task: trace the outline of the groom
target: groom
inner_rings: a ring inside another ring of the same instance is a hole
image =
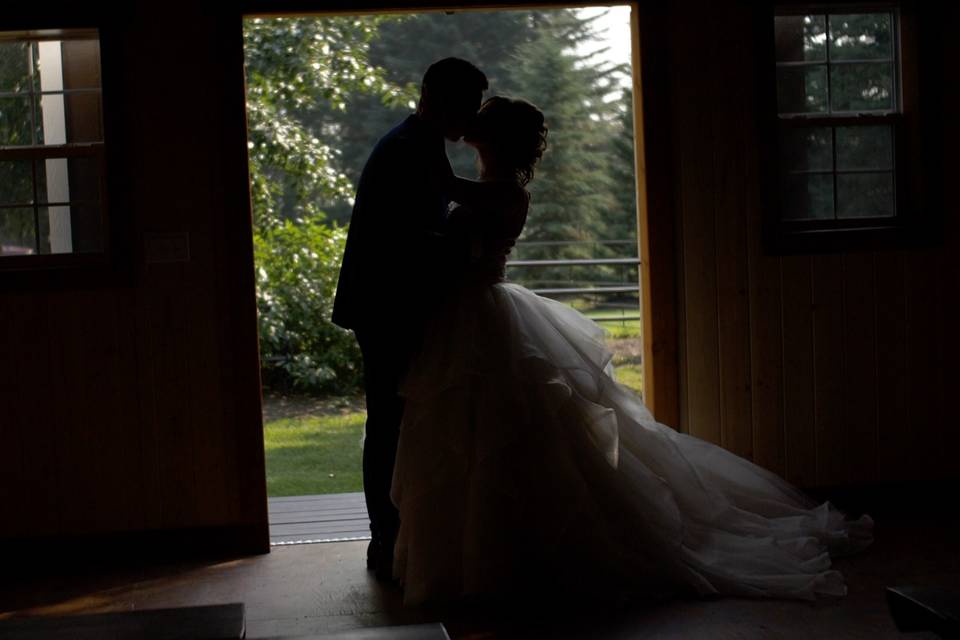
[[[423,76],[417,110],[379,140],[368,159],[359,180],[335,297],[332,322],[355,333],[363,359],[367,417],[363,450],[363,481],[372,539],[367,551],[367,566],[382,579],[392,578],[393,549],[399,526],[398,514],[389,497],[404,401],[398,394],[398,385],[422,337],[424,322],[452,276],[448,258],[451,248],[446,246],[440,233],[450,200],[434,177],[438,171],[452,172],[445,153],[444,139],[458,141],[477,113],[488,84],[486,76],[470,62],[456,58],[445,58],[432,64]]]

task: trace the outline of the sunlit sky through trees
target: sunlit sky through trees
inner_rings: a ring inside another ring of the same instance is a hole
[[[630,8],[627,4],[610,7],[591,7],[578,10],[582,17],[592,17],[599,14],[605,14],[594,23],[598,34],[598,39],[590,46],[582,47],[578,53],[584,54],[608,47],[608,50],[599,57],[613,64],[625,63],[630,64],[631,60],[630,19]],[[625,75],[620,78],[620,86],[627,87],[630,83],[630,77]]]

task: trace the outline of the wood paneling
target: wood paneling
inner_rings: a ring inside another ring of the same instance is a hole
[[[952,362],[960,347],[952,328],[960,313],[955,295],[960,270],[955,205],[948,203],[944,233],[932,247],[783,256],[770,255],[762,240],[761,123],[755,48],[765,46],[750,34],[755,9],[736,2],[717,3],[685,2],[661,18],[660,30],[671,33],[672,78],[675,191],[678,226],[678,264],[681,430],[720,444],[805,487],[848,485],[954,476],[960,469],[947,452],[960,438],[947,413],[945,392],[957,377]],[[933,65],[926,49],[925,80],[949,86],[942,66]],[[941,147],[927,138],[921,146],[928,154]],[[948,122],[946,149],[957,134]],[[924,202],[937,201],[936,193],[927,191]]]
[[[874,253],[855,253],[843,256],[843,309],[842,382],[845,393],[841,417],[842,451],[844,461],[835,480],[842,485],[860,482],[872,482],[877,480],[878,431],[877,386],[878,379],[876,345],[876,302]]]
[[[750,233],[751,270],[749,280],[751,303],[751,339],[750,343],[753,410],[753,423],[754,461],[780,474],[784,473],[785,459],[783,445],[781,319],[780,296],[779,259],[760,255],[758,234]]]
[[[31,532],[54,534],[60,527],[59,496],[60,478],[56,467],[60,425],[54,410],[59,400],[56,389],[49,381],[51,350],[47,337],[50,321],[46,298],[16,294],[0,298],[0,410],[0,505],[0,530],[15,535]],[[24,391],[24,383],[35,385],[27,395]]]
[[[727,137],[729,143],[712,147],[713,171],[715,178],[714,216],[719,355],[720,397],[720,442],[726,449],[750,459],[754,452],[750,336],[751,326],[748,275],[748,230],[753,212],[748,196],[748,155],[745,148],[753,142],[747,136],[750,93],[746,91],[728,92],[724,89],[737,80],[737,75],[729,73],[715,74],[715,80],[710,87],[714,94],[724,96],[713,110],[713,130],[738,133]],[[712,25],[721,35],[717,40],[716,57],[724,56],[730,60],[730,70],[748,66],[751,52],[746,41],[738,33],[737,22],[741,17],[734,13],[724,14],[725,22]]]
[[[675,102],[679,115],[675,120],[679,159],[678,187],[683,195],[679,212],[680,235],[684,252],[682,267],[684,317],[681,332],[687,359],[686,376],[681,385],[681,401],[685,406],[685,431],[695,436],[719,444],[721,440],[719,372],[719,344],[715,223],[716,189],[713,154],[709,147],[701,144],[715,134],[711,110],[689,108],[710,99],[716,88],[715,83],[702,81],[701,66],[704,52],[689,48],[675,52],[675,72],[677,76]],[[710,42],[711,24],[708,16],[695,14],[690,16],[684,36]],[[714,57],[718,51],[711,48],[707,57]]]
[[[55,4],[4,12],[0,28],[29,28],[58,15],[65,25],[94,22],[101,27],[114,83],[105,92],[106,143],[121,154],[114,168],[113,212],[127,222],[129,250],[137,255],[131,272],[113,283],[54,287],[38,276],[36,289],[0,293],[0,536],[4,539],[223,526],[243,528],[246,548],[266,550],[268,541],[244,113],[241,18],[233,7],[213,12],[178,4],[177,36],[190,47],[170,46],[169,25],[138,4],[114,18],[104,3],[71,7]],[[766,255],[762,244],[758,120],[751,4],[731,1],[645,5],[639,18],[647,216],[641,218],[647,293],[656,304],[645,307],[646,372],[656,372],[651,400],[661,421],[728,447],[804,487],[955,476],[958,437],[947,394],[956,384],[960,339],[956,334],[960,235],[955,202],[946,199],[944,235],[929,249],[784,257]],[[147,232],[183,232],[190,240],[190,261],[146,265],[142,245]],[[924,153],[939,153],[946,175],[956,173],[956,159],[941,150],[957,146],[957,126],[950,121],[939,139],[925,140]],[[931,68],[947,97],[957,92],[943,66]],[[164,81],[183,68],[175,93],[163,89]]]
[[[938,475],[943,457],[944,431],[956,424],[942,412],[943,350],[945,346],[940,334],[941,323],[939,317],[943,304],[957,304],[954,300],[942,300],[939,285],[941,257],[939,252],[925,251],[908,257],[906,264],[906,285],[907,419],[903,426],[908,434],[900,461],[909,469],[910,478],[930,478]]]
[[[800,486],[816,486],[817,446],[814,409],[815,405],[813,296],[812,261],[809,256],[787,256],[781,260],[781,291],[788,293],[781,296],[783,360],[783,413],[785,460],[785,479]]]
[[[634,99],[636,128],[635,156],[637,169],[639,242],[643,335],[644,400],[657,420],[676,429],[681,425],[680,388],[680,352],[678,322],[679,318],[676,233],[677,201],[673,185],[676,176],[671,123],[673,119],[671,35],[665,28],[665,11],[645,6],[632,11],[634,33],[643,33],[643,37],[634,40]]]
[[[105,74],[105,138],[124,169],[109,176],[113,186],[112,215],[124,217],[131,234],[122,238],[136,255],[129,274],[113,283],[59,284],[37,276],[34,289],[0,293],[0,494],[0,539],[23,541],[44,536],[75,540],[79,549],[88,535],[240,527],[245,551],[267,551],[268,538],[245,132],[241,21],[192,8],[181,8],[178,35],[191,47],[170,46],[169,32],[148,11],[132,8],[115,18],[91,8],[88,15],[100,30],[111,74]],[[189,260],[147,264],[142,247],[147,232],[178,232],[190,239]],[[177,76],[177,92],[162,91],[163,79]]]
[[[911,470],[903,463],[910,441],[907,394],[907,306],[904,256],[899,252],[882,252],[877,255],[876,268],[877,287],[876,296],[877,355],[878,421],[878,470],[891,481],[906,480],[912,476]]]

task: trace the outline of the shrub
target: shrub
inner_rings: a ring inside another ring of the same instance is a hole
[[[256,230],[254,238],[261,361],[264,385],[275,390],[321,393],[352,393],[362,385],[362,363],[359,350],[352,333],[333,324],[330,317],[346,236],[345,227],[326,225],[321,215],[310,218],[285,221],[269,229]]]

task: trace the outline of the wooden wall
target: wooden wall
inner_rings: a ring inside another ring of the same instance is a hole
[[[219,527],[244,537],[246,551],[266,551],[268,538],[243,105],[241,18],[236,9],[210,10],[185,1],[160,13],[137,7],[43,5],[43,15],[3,13],[0,29],[59,26],[59,17],[102,27],[105,76],[114,98],[105,104],[107,146],[113,155],[111,212],[129,227],[120,238],[132,257],[122,278],[73,278],[68,287],[41,276],[28,288],[10,286],[10,275],[0,273],[0,540]],[[644,95],[651,238],[658,262],[647,272],[670,304],[653,307],[659,329],[651,348],[665,361],[674,361],[673,376],[656,382],[684,431],[715,441],[807,487],[941,476],[955,473],[958,438],[949,398],[956,384],[958,247],[955,201],[949,200],[943,244],[930,250],[893,250],[781,258],[764,255],[759,234],[760,204],[750,38],[742,32],[750,22],[745,3],[651,4],[640,30],[649,34],[644,62],[657,94]],[[188,261],[150,262],[144,249],[169,232],[189,239]],[[943,140],[956,145],[956,126],[946,123]],[[958,104],[956,86],[945,77],[950,104]],[[944,155],[950,176],[956,158]]]
[[[672,164],[676,250],[679,362],[679,429],[719,444],[807,488],[960,476],[954,454],[960,441],[948,397],[957,380],[956,367],[960,338],[955,331],[960,305],[957,301],[960,241],[956,201],[945,197],[945,230],[940,242],[931,248],[866,250],[789,256],[768,255],[762,240],[759,139],[751,11],[744,3],[676,3],[671,13],[651,11],[646,26],[671,33],[669,51],[658,58],[670,67],[671,149],[660,160]],[[957,90],[948,65],[939,80],[946,87],[945,104],[956,104]],[[942,133],[943,149],[953,149],[958,142],[956,126],[948,121]],[[957,172],[956,156],[943,155],[947,177]],[[955,40],[942,59],[958,60]],[[647,149],[647,165],[657,162]]]
[[[244,540],[240,546],[249,551],[267,551],[268,541],[249,204],[244,128],[241,20],[202,14],[185,6],[177,12],[175,38],[169,22],[145,11],[84,8],[82,17],[65,10],[62,21],[42,22],[38,26],[63,26],[63,22],[96,22],[100,26],[104,64],[105,140],[111,159],[111,215],[128,222],[122,242],[132,258],[115,273],[89,272],[66,281],[57,273],[34,275],[27,286],[18,286],[21,275],[0,273],[0,540],[213,527]],[[157,243],[170,235],[188,242],[189,259],[179,259]],[[31,15],[5,16],[1,29],[19,28],[36,22]]]

